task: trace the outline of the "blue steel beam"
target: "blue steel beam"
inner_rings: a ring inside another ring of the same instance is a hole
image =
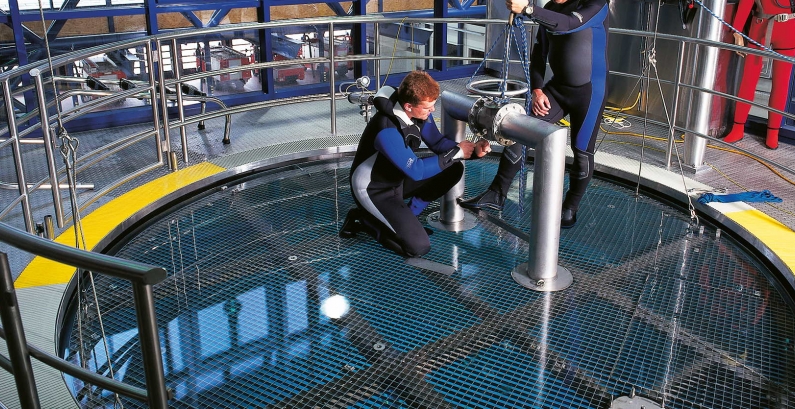
[[[183,1],[173,2],[159,0],[157,6],[158,9],[167,10],[171,12],[198,11],[213,10],[224,8],[234,9],[237,8],[255,8],[260,6],[260,2],[252,0],[222,1],[210,1],[210,0],[191,3]]]
[[[469,9],[476,0],[465,0],[462,2],[458,0],[449,0],[448,2],[450,6],[451,6],[458,10],[465,10]]]
[[[57,36],[61,30],[68,20],[64,19],[56,19],[58,20],[53,20],[49,27],[46,30],[46,34],[49,42],[58,37]],[[60,9],[61,11],[70,10],[74,9],[80,0],[66,0],[62,5]]]
[[[326,3],[327,6],[338,16],[347,16],[349,15],[347,11],[339,4],[341,3]]]
[[[202,28],[204,27],[203,22],[192,12],[188,11],[184,11],[180,13],[195,27],[198,28]]]
[[[229,8],[222,8],[224,9],[219,9],[214,12],[212,16],[207,25],[207,27],[214,27],[218,26],[223,19],[227,16],[231,9]]]

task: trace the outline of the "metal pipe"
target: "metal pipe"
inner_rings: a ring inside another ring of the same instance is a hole
[[[449,231],[463,231],[471,229],[477,225],[476,218],[470,213],[460,207],[457,200],[463,195],[465,187],[465,173],[456,185],[451,188],[441,199],[440,211],[429,215],[428,221],[433,227]],[[458,142],[464,141],[466,134],[466,122],[458,119],[465,116],[467,102],[471,108],[475,100],[461,96],[444,90],[442,98],[442,112],[441,117],[442,133]]]
[[[519,265],[512,275],[521,284],[529,288],[541,291],[554,291],[566,288],[572,283],[571,273],[563,267],[558,266],[558,257],[560,234],[560,222],[563,198],[563,183],[565,168],[567,130],[532,117],[516,113],[508,113],[499,125],[501,133],[508,138],[535,150],[535,164],[533,182],[533,197],[532,216],[529,237],[529,260],[524,269]]]
[[[0,354],[0,368],[4,369],[5,370],[9,373],[13,373],[13,367],[10,360],[4,356]],[[0,331],[2,331],[2,328],[0,328]],[[4,335],[2,339],[5,339]]]
[[[440,216],[439,218],[442,223],[451,224],[457,223],[464,220],[464,211],[457,203],[457,199],[463,195],[465,184],[465,172],[458,183],[451,188],[443,197],[441,201]],[[441,124],[442,126],[442,134],[453,139],[458,143],[462,142],[465,138],[466,123],[444,115],[444,102],[442,102],[443,108]]]
[[[6,183],[0,182],[0,189],[11,190],[15,190],[19,188],[18,184],[14,183]],[[93,184],[78,184],[74,185],[76,189],[92,189],[96,186]],[[43,183],[37,186],[39,187],[49,189],[53,186],[47,183]],[[65,190],[70,188],[67,184],[62,184],[57,188]],[[35,184],[29,184],[27,188],[31,188]]]
[[[9,139],[12,140],[12,149],[17,177],[18,190],[21,198],[23,216],[26,230],[33,234],[35,231],[35,224],[33,220],[32,209],[29,200],[29,193],[26,181],[19,140],[17,135],[17,131],[13,100],[10,89],[9,80],[7,76],[2,82],[3,90],[3,95],[6,111],[6,119],[8,123]]]
[[[58,173],[55,165],[54,150],[54,142],[49,127],[49,120],[46,99],[40,70],[35,68],[30,71],[30,74],[34,79],[39,108],[41,130],[43,135],[45,152],[50,179],[52,196],[56,219],[59,228],[64,227],[64,213],[61,201],[61,197],[58,180]]]
[[[159,123],[159,116],[157,104],[157,95],[156,80],[154,70],[154,54],[153,54],[151,42],[147,41],[145,44],[145,51],[147,58],[146,62],[149,79],[149,85],[148,90],[150,93],[150,103],[152,108],[153,122],[153,126],[156,146],[157,158],[157,163],[163,163],[163,157],[160,134],[158,125]]]
[[[671,116],[672,122],[670,126],[670,131],[666,153],[666,168],[670,169],[671,163],[672,153],[675,141],[674,137],[676,126],[676,121],[678,110],[682,69],[682,65],[684,62],[685,53],[684,52],[685,48],[683,43],[678,43],[679,51],[679,59],[676,68],[676,72],[675,76],[676,80],[674,90],[673,107]]]
[[[188,160],[188,148],[186,128],[184,124],[185,118],[184,103],[182,93],[182,84],[180,80],[181,63],[180,52],[176,39],[173,39],[171,44],[172,66],[172,70],[174,74],[176,94],[176,99],[179,122],[180,122],[180,139],[182,147],[183,160],[187,166]],[[178,164],[174,163],[172,165],[172,170],[176,170]]]
[[[139,331],[139,336],[144,368],[146,385],[148,394],[147,399],[150,408],[159,409],[168,409],[168,391],[165,381],[165,377],[154,303],[153,289],[151,284],[133,283],[133,288]]]
[[[535,166],[533,182],[533,205],[529,239],[529,261],[517,267],[511,274],[520,285],[539,291],[555,291],[567,288],[572,282],[571,272],[557,265],[560,235],[560,221],[563,197],[563,181],[565,170],[566,144],[568,131],[564,128],[515,112],[509,112],[496,125],[501,135],[516,142],[535,149]],[[470,112],[475,103],[473,99],[446,91],[441,95],[445,117],[469,122]],[[484,127],[493,125],[484,122],[492,120],[478,114],[473,120],[478,121],[478,125]]]
[[[55,237],[55,231],[54,226],[53,219],[51,215],[45,215],[43,222],[43,237],[47,239],[53,240]]]
[[[154,49],[153,56],[157,59],[153,62],[157,64],[157,69],[159,78],[158,85],[159,83],[160,103],[163,113],[162,124],[163,133],[162,146],[158,146],[158,151],[163,151],[170,154],[171,150],[170,136],[168,108],[168,98],[165,83],[165,72],[163,67],[162,56],[163,55],[162,48],[163,45],[161,41],[157,41],[156,51]],[[163,152],[159,153],[159,159],[162,159]],[[176,170],[172,168],[171,170]]]
[[[375,86],[376,91],[381,88],[380,73],[380,59],[378,58],[380,55],[380,27],[378,22],[374,22],[374,57],[376,57],[373,61],[374,68]]]
[[[335,52],[336,52],[334,40],[334,23],[330,21],[328,25],[329,35],[329,45],[328,49],[329,54],[330,64],[328,71],[329,75],[330,92],[331,100],[330,98],[331,110],[330,114],[331,122],[331,135],[336,137],[336,90],[335,77],[336,73],[335,62]]]
[[[702,88],[709,89],[714,88],[719,48],[711,46],[695,46],[696,56],[693,62],[698,69],[694,70],[697,84]],[[712,102],[712,95],[704,92],[699,92],[695,98],[691,97],[690,114],[687,127],[700,134],[709,134],[710,118]],[[687,131],[685,135],[684,152],[684,164],[693,171],[697,171],[704,166],[704,158],[706,151],[707,141]],[[719,20],[708,13],[699,13],[698,22],[699,28],[697,37],[701,39],[707,39],[720,42],[722,25]],[[712,0],[708,6],[715,13],[715,17],[722,18],[725,10],[726,0]],[[689,126],[692,120],[693,126]]]
[[[7,332],[6,342],[13,370],[13,374],[20,403],[23,408],[39,409],[40,405],[25,335],[12,278],[7,253],[0,252],[0,317],[3,329]]]

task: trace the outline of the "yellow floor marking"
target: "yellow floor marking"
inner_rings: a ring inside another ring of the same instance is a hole
[[[778,221],[758,210],[757,209],[726,213],[726,216],[743,227],[757,238],[775,254],[789,267],[790,271],[795,271],[795,233],[789,228]]]
[[[108,234],[115,228],[137,212],[161,198],[179,189],[225,170],[224,168],[206,162],[185,168],[147,183],[116,198],[85,216],[82,223],[87,248],[92,249]],[[16,289],[38,286],[67,283],[74,273],[75,268],[41,257],[35,257],[25,268],[15,282]],[[74,229],[68,229],[54,240],[59,243],[75,247],[75,236]]]

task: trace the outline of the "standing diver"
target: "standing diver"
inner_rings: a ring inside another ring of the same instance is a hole
[[[490,151],[489,142],[483,139],[475,143],[467,141],[457,142],[441,133],[433,119],[432,113],[440,92],[439,84],[426,72],[414,71],[406,75],[398,88],[383,86],[372,100],[377,111],[366,127],[360,140],[350,171],[351,190],[357,207],[349,211],[339,233],[341,237],[348,238],[361,231],[369,233],[385,247],[405,257],[418,257],[430,252],[430,240],[425,229],[417,218],[430,202],[442,196],[460,181],[465,167],[459,162],[472,156],[481,157]],[[435,155],[419,157],[415,154],[423,141]]]
[[[563,203],[561,228],[569,228],[575,225],[580,202],[593,175],[595,142],[606,98],[608,19],[608,0],[551,0],[542,8],[535,7],[526,0],[506,0],[506,5],[511,12],[524,15],[539,23],[539,29],[532,52],[530,64],[530,75],[532,95],[531,116],[553,124],[569,113],[571,126],[571,143],[574,159],[569,176],[570,186]],[[459,202],[462,207],[473,209],[489,208],[502,211],[508,190],[516,174],[521,168],[522,144],[514,144],[503,150],[497,173],[487,191],[473,198]],[[547,61],[554,76],[544,85]]]

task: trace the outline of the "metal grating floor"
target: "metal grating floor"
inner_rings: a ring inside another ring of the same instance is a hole
[[[527,260],[527,244],[518,236],[485,220],[463,233],[435,230],[427,259],[456,268],[452,276],[414,267],[365,236],[342,240],[336,233],[352,201],[348,185],[348,158],[275,169],[206,194],[154,220],[117,250],[116,255],[167,267],[170,278],[155,288],[168,385],[175,390],[174,408],[605,408],[616,398],[635,393],[668,408],[795,408],[795,358],[793,346],[795,315],[773,285],[764,266],[715,228],[693,229],[687,214],[607,181],[595,179],[582,203],[578,226],[561,232],[560,264],[572,272],[575,284],[560,293],[538,293],[522,288],[511,279],[510,270]],[[143,374],[130,289],[122,283],[95,276],[114,377],[140,386]],[[84,359],[97,372],[110,372],[94,306],[88,301],[81,310],[82,332],[74,324],[67,359]],[[492,214],[525,232],[530,224],[531,187],[519,192],[517,177],[504,212]],[[497,167],[495,158],[467,162],[467,197],[486,189]],[[71,380],[67,381],[83,408],[114,407],[114,397]],[[121,398],[124,408],[141,407],[139,403]],[[439,210],[437,202],[420,217]],[[89,289],[82,294],[93,301]]]

